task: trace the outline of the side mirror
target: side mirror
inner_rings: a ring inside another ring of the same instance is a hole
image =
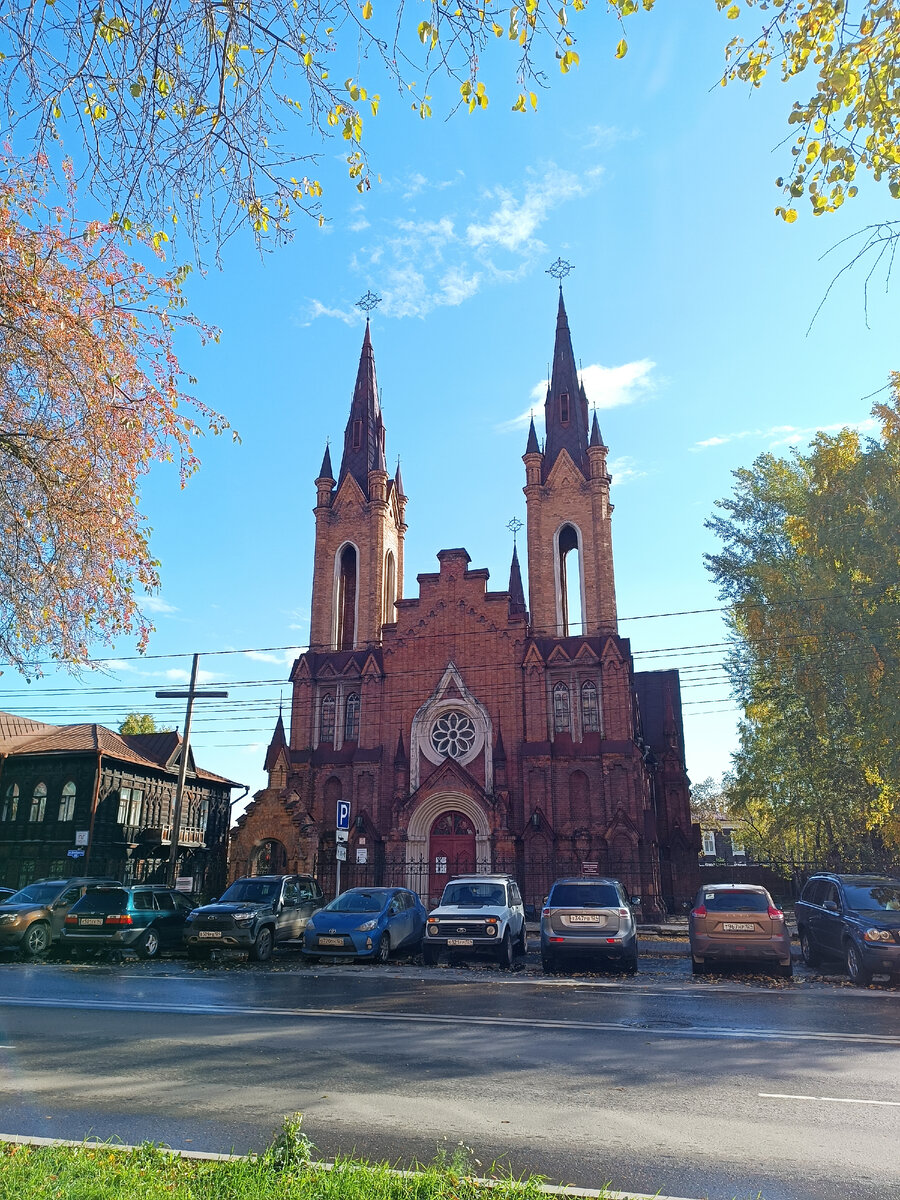
[[[833,900],[826,900],[823,905],[824,909],[830,912],[836,913],[840,911],[838,903]]]
[[[631,905],[635,907],[641,906],[642,900],[640,896],[631,896],[630,901]]]
[[[212,897],[208,903],[211,904],[217,903],[218,899],[218,897]]]

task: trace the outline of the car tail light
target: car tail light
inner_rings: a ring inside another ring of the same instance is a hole
[[[110,925],[128,926],[134,924],[131,915],[127,914],[113,914],[105,917],[105,924]]]
[[[541,909],[541,918],[548,917],[551,915],[551,910],[548,906]]]
[[[769,905],[768,910],[768,916],[774,920],[784,920],[784,913],[776,907]]]
[[[561,943],[566,940],[562,937],[551,936],[548,940],[552,943]]]
[[[625,908],[620,908],[617,910],[618,916],[626,918],[630,915],[629,909]]]
[[[64,920],[64,925],[77,925],[78,921],[77,916],[67,915]]]
[[[701,904],[695,907],[692,911],[691,915],[697,917],[707,917],[707,911],[706,906]]]

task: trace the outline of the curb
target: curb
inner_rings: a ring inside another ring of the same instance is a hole
[[[581,1188],[575,1186],[543,1184],[538,1188],[543,1194],[562,1197],[597,1198],[604,1200],[691,1200],[688,1198],[640,1193]],[[0,1143],[45,1147],[67,1147],[78,1148],[102,1146],[125,1153],[141,1149],[137,1146],[89,1139],[82,1140],[66,1139],[0,1133]],[[185,1159],[218,1162],[241,1161],[255,1156],[175,1149],[163,1146],[155,1147],[168,1155]],[[309,1169],[329,1171],[334,1169],[335,1164],[330,1161],[310,1161]],[[420,1172],[390,1168],[390,1174],[400,1178],[415,1178]],[[474,1182],[486,1188],[498,1186],[500,1181],[472,1176]]]

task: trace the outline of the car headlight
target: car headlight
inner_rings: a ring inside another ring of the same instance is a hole
[[[437,936],[439,932],[438,924],[429,924],[427,928],[427,932],[428,936]]]
[[[374,930],[379,922],[376,918],[363,923],[357,927],[357,931],[364,932],[368,932]]]
[[[498,926],[494,924],[488,924],[485,931],[487,936],[496,936],[498,930]]]
[[[251,912],[246,912],[242,913],[234,913],[233,918],[234,922],[238,924],[246,924],[250,922],[254,919],[254,914]]]
[[[864,940],[871,942],[893,942],[893,936],[891,932],[887,930],[882,930],[875,928],[870,928],[864,932]]]
[[[10,913],[0,913],[0,923],[4,924],[12,922],[16,919],[16,914]]]

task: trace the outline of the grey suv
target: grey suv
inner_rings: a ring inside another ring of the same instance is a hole
[[[487,953],[495,957],[503,969],[511,967],[514,953],[527,954],[527,937],[523,901],[516,881],[509,875],[474,875],[455,878],[445,886],[440,905],[429,914],[422,954],[426,964],[435,965],[442,949],[471,955]]]
[[[0,948],[16,947],[28,958],[37,957],[58,941],[69,908],[92,887],[113,885],[118,883],[116,879],[96,877],[75,877],[66,879],[36,881],[15,893],[0,905]]]
[[[541,912],[541,954],[543,970],[548,973],[557,969],[563,960],[584,957],[620,964],[627,974],[635,974],[638,965],[637,932],[634,914],[621,882],[609,878],[575,877],[554,881]]]
[[[207,958],[215,947],[247,950],[250,960],[261,962],[269,959],[276,944],[302,938],[308,919],[324,904],[321,890],[314,877],[293,875],[267,875],[240,878],[234,881],[217,901],[196,909],[187,916],[184,935],[189,958]]]

